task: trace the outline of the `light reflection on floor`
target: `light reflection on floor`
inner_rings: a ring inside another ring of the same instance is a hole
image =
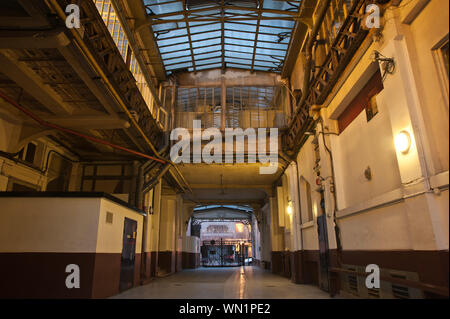
[[[146,285],[133,288],[113,297],[114,298],[119,298],[182,299],[298,299],[320,299],[329,298],[329,295],[315,286],[309,285],[298,285],[293,283],[288,279],[263,270],[258,267],[248,266],[244,267],[208,268],[201,268],[193,270],[186,270],[164,278],[158,278]]]

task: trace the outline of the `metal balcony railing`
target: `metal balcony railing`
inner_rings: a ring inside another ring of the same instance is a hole
[[[264,111],[258,110],[250,111],[238,111],[240,112],[231,116],[225,115],[225,128],[240,128],[244,129],[249,128],[284,128],[287,124],[287,115],[282,111],[270,110]],[[204,112],[176,112],[175,115],[176,120],[175,123],[175,127],[180,127],[189,129],[193,129],[193,120],[200,120],[203,129],[213,127],[221,129],[222,125],[222,113]]]
[[[366,7],[375,1],[369,0],[333,0],[327,10],[326,15],[320,27],[318,37],[319,43],[312,59],[315,63],[311,80],[307,91],[302,93],[306,95],[303,104],[298,106],[294,115],[289,124],[289,129],[283,139],[283,147],[287,153],[294,154],[298,152],[306,139],[304,134],[316,123],[310,115],[310,111],[313,106],[323,104],[346,67],[368,34],[368,30],[363,26]]]
[[[135,80],[136,85],[144,100],[150,113],[157,122],[161,129],[165,130],[167,126],[167,113],[164,108],[158,106],[146,80],[142,70],[133,51],[130,48],[126,33],[116,13],[111,0],[93,0],[101,16],[125,63],[127,63],[129,70],[132,74]]]

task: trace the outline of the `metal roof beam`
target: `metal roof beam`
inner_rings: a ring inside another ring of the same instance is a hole
[[[150,21],[150,25],[155,25],[171,23],[195,22],[220,22],[225,21],[223,22],[232,21],[250,21],[257,20],[257,17],[230,18],[194,18],[180,19],[166,20],[162,20]],[[297,18],[293,17],[266,17],[262,16],[260,20],[266,20],[270,21],[279,20],[294,21],[298,20]]]
[[[254,12],[252,13],[257,13],[261,12],[261,14],[266,13],[275,14],[279,14],[283,16],[297,16],[297,12],[286,11],[273,9],[255,8],[235,6],[231,6],[225,5],[196,9],[186,10],[185,1],[183,0],[184,10],[186,11],[179,11],[161,14],[151,15],[148,18],[150,22],[156,19],[158,19],[180,15],[193,15],[200,12],[204,12],[213,11],[217,10],[218,12],[213,14],[220,14],[220,11],[223,10],[228,14],[240,15],[240,13],[232,12],[226,12],[226,10],[245,11]],[[250,15],[248,14],[241,14],[244,15]]]
[[[253,50],[253,56],[251,64],[251,72],[255,71],[254,70],[254,65],[256,52],[257,44],[259,33],[260,24],[262,13],[262,9],[264,2],[264,0],[258,0],[259,4],[258,17],[256,28],[254,43]]]

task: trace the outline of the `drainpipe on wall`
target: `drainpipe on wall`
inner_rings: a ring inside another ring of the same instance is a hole
[[[304,258],[303,254],[304,250],[303,231],[302,227],[301,227],[303,223],[302,218],[302,214],[301,207],[299,207],[299,217],[300,227],[299,231],[300,231],[301,252],[301,261],[300,259],[301,270],[302,282],[304,279]],[[299,166],[297,160],[295,160],[296,167],[296,171],[297,187],[298,205],[300,206],[301,199],[300,184],[298,181],[299,179]]]
[[[333,156],[331,151],[327,145],[326,142],[325,137],[324,126],[322,117],[319,117],[319,121],[321,125],[321,131],[318,133],[322,135],[322,140],[325,148],[328,154],[329,154],[331,170],[331,174],[333,190],[332,192],[333,196],[334,205],[332,214],[334,219],[336,236],[336,241],[338,252],[342,251],[342,247],[340,239],[340,232],[336,219],[336,213],[338,210],[337,197],[335,185],[335,172],[334,167]]]
[[[329,154],[331,171],[332,184],[333,190],[330,190],[333,195],[333,209],[332,213],[334,225],[335,236],[336,240],[337,252],[337,264],[338,268],[341,268],[342,262],[342,251],[341,236],[340,229],[337,222],[336,213],[338,210],[337,197],[335,183],[335,172],[334,167],[333,156],[331,151],[326,144],[324,128],[323,119],[320,115],[318,119],[321,125],[321,130],[318,134],[322,134],[322,141],[327,153]],[[337,291],[333,291],[330,284],[330,294],[332,298]],[[330,276],[329,279],[330,282]]]

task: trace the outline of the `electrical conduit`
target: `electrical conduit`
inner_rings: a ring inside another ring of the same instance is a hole
[[[138,156],[152,160],[165,164],[167,161],[139,152],[105,141],[101,139],[94,137],[69,129],[48,122],[41,119],[34,114],[6,95],[0,91],[0,97],[13,106],[18,109],[32,119],[42,126],[57,130],[63,132],[73,135],[78,136],[91,141],[97,143],[109,146]]]

